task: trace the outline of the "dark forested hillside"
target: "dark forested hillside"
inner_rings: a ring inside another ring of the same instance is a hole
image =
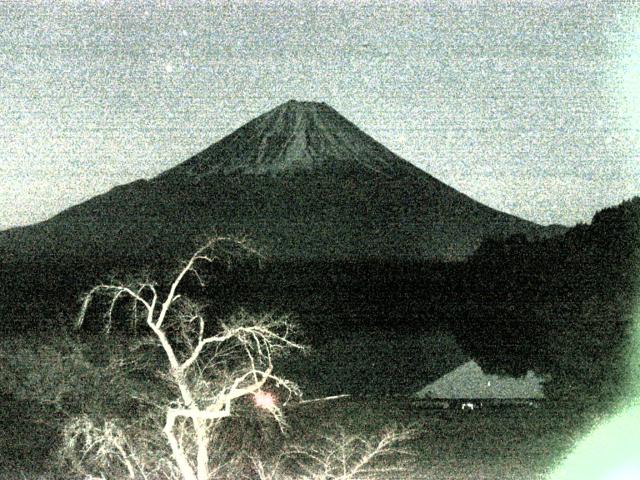
[[[598,212],[590,225],[579,224],[563,235],[546,240],[528,241],[520,235],[503,241],[485,241],[468,263],[465,279],[466,318],[460,319],[455,329],[458,337],[468,351],[490,370],[511,370],[520,373],[532,367],[555,375],[558,396],[587,389],[591,394],[599,392],[606,396],[619,387],[627,368],[625,357],[640,272],[640,198],[636,197],[619,205]]]
[[[640,268],[640,197],[598,212],[590,225],[580,224],[561,235],[545,240],[531,241],[520,235],[503,240],[487,240],[468,261],[455,263],[399,261],[392,262],[370,261],[349,262],[267,263],[257,272],[240,275],[245,281],[231,281],[222,296],[253,307],[295,312],[301,319],[313,343],[320,344],[326,338],[345,337],[345,343],[376,328],[395,338],[408,338],[445,331],[451,333],[467,355],[475,359],[489,372],[521,375],[530,369],[550,375],[547,393],[554,399],[585,395],[597,398],[612,398],[622,387],[627,368],[626,353]],[[397,354],[398,369],[390,375],[411,375],[403,366],[402,357],[420,356],[411,346]],[[443,363],[450,360],[453,351],[448,344],[442,344]],[[412,380],[418,382],[425,369],[419,366]],[[443,366],[432,365],[431,375]],[[221,293],[219,283],[211,295]]]
[[[553,398],[576,394],[611,395],[619,388],[627,367],[624,359],[639,264],[638,250],[640,199],[635,199],[597,213],[590,225],[578,225],[562,235],[533,242],[520,235],[503,240],[486,240],[469,260],[460,262],[366,259],[311,260],[237,259],[228,265],[215,265],[208,271],[209,285],[204,291],[193,278],[187,285],[193,295],[208,303],[210,316],[217,319],[239,308],[257,311],[291,312],[302,326],[306,341],[317,351],[364,351],[361,360],[350,358],[351,371],[343,369],[343,359],[331,354],[303,361],[316,362],[315,369],[344,376],[344,384],[352,379],[354,371],[366,371],[366,364],[384,360],[387,382],[376,376],[358,376],[356,390],[398,392],[397,376],[401,374],[405,393],[449,369],[465,355],[476,359],[487,372],[523,374],[530,369],[552,376],[546,390]],[[107,266],[99,260],[69,273],[51,272],[51,286],[39,292],[12,290],[3,298],[29,298],[19,316],[29,322],[29,312],[42,308],[76,311],[79,291],[106,275]],[[175,266],[172,262],[156,262],[144,268],[154,278],[164,279]],[[445,341],[438,356],[421,354],[430,337],[455,338],[455,342]],[[143,269],[143,264],[114,275],[119,278]],[[394,354],[390,360],[386,352],[392,343]],[[32,300],[42,299],[36,308]],[[336,376],[332,384],[341,384]]]

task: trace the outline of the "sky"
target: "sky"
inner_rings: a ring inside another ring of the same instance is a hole
[[[185,160],[258,115],[290,99],[326,102],[391,150],[446,183],[489,206],[543,224],[588,222],[596,211],[640,193],[640,2],[495,1],[491,2],[253,1],[234,2],[192,1],[57,1],[1,0],[0,5],[0,229],[34,223],[123,183],[154,176]]]

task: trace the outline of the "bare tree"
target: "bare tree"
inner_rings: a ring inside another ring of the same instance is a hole
[[[208,480],[210,476],[210,435],[212,427],[222,419],[231,415],[234,402],[242,397],[253,396],[282,426],[284,421],[280,407],[263,390],[268,381],[289,396],[299,394],[298,386],[273,374],[273,356],[288,349],[301,349],[301,345],[292,340],[292,325],[287,317],[270,315],[252,316],[243,311],[216,325],[207,325],[202,306],[179,293],[181,285],[187,276],[193,276],[204,286],[204,281],[200,266],[219,259],[219,251],[227,246],[251,250],[244,241],[226,237],[216,237],[209,240],[186,261],[164,293],[155,282],[145,280],[136,282],[99,284],[91,289],[84,297],[77,323],[80,327],[85,320],[91,302],[97,295],[105,295],[108,300],[105,317],[107,331],[111,328],[117,305],[124,300],[131,302],[133,322],[141,323],[148,329],[151,339],[160,347],[167,362],[166,377],[177,389],[179,396],[175,402],[165,407],[163,432],[170,448],[172,459],[183,480]],[[108,424],[108,432],[109,446],[101,451],[116,453],[131,479],[136,477],[136,464],[130,458],[124,437],[114,425]],[[77,424],[85,430],[95,431],[95,426],[84,421]],[[90,443],[85,450],[92,448]]]
[[[370,480],[380,478],[398,478],[399,475],[408,473],[409,468],[405,458],[411,454],[399,445],[417,435],[414,430],[406,428],[388,428],[379,435],[370,437],[351,434],[341,431],[335,434],[325,436],[311,445],[295,446],[289,448],[267,465],[259,458],[254,458],[255,469],[260,480],[285,480],[294,478],[298,480]]]

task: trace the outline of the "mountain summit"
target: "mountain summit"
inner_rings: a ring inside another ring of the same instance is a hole
[[[48,262],[84,264],[98,258],[116,266],[157,260],[189,253],[197,239],[215,232],[252,238],[265,254],[276,259],[408,258],[449,260],[462,258],[475,250],[486,236],[499,237],[517,233],[536,236],[546,232],[543,227],[485,206],[448,186],[399,157],[359,129],[332,108],[322,103],[290,101],[258,117],[198,154],[149,181],[141,180],[121,186],[69,209],[41,224],[0,232],[0,256],[15,262],[31,262],[34,257]]]
[[[415,172],[416,167],[402,159],[359,129],[335,110],[324,103],[302,102],[291,100],[258,117],[166,174],[183,174],[199,176],[213,174],[287,175],[304,173],[351,174],[361,171],[371,172],[389,177]]]

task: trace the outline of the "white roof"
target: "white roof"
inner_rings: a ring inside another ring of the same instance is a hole
[[[415,394],[420,398],[472,398],[476,399],[483,398],[497,398],[501,399],[512,398],[544,398],[542,384],[544,380],[532,371],[528,371],[525,376],[519,378],[485,374],[475,361],[469,361],[425,387]]]

